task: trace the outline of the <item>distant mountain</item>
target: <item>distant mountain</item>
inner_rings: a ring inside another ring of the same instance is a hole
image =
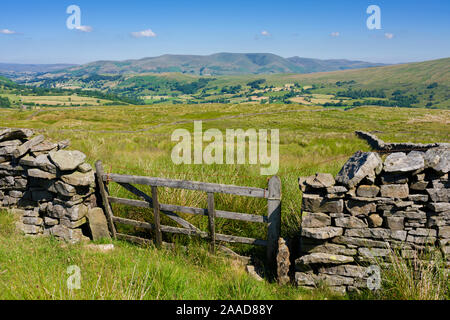
[[[0,76],[4,76],[12,79],[17,80],[23,77],[33,77],[38,75],[47,73],[76,66],[75,64],[18,64],[4,63],[0,63]]]
[[[337,59],[325,60],[296,57],[287,58],[288,61],[294,64],[298,67],[303,68],[304,72],[300,73],[309,73],[324,72],[345,70],[352,69],[358,69],[376,67],[382,66],[386,66],[386,64],[366,62],[362,61],[354,61],[342,59]]]
[[[274,54],[266,53],[219,53],[205,56],[195,55],[164,55],[156,57],[152,57],[136,60],[114,61],[98,61],[79,66],[67,68],[64,72],[74,76],[81,76],[91,74],[132,74],[176,72],[195,75],[231,75],[254,74],[295,73],[307,73],[383,66],[383,64],[372,63],[359,61],[339,60],[322,60],[296,57],[288,58],[284,58]]]
[[[0,72],[6,73],[10,72],[21,73],[45,73],[72,67],[76,64],[16,64],[4,63],[0,63]]]

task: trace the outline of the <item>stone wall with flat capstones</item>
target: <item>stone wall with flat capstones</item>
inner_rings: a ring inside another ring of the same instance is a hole
[[[33,131],[28,129],[2,129],[0,133],[0,201],[1,207],[10,209],[18,218],[17,227],[26,234],[33,235],[51,235],[72,242],[87,240],[88,235],[92,238],[109,237],[107,227],[105,231],[106,221],[102,210],[96,206],[95,185],[95,176],[92,167],[85,162],[86,156],[81,152],[67,150],[70,141],[63,141],[56,143],[49,141],[42,135],[35,135]]]
[[[449,181],[450,157],[450,148],[442,147],[430,149],[425,152],[414,151],[407,153],[400,152],[389,154],[384,160],[375,152],[357,152],[349,159],[335,178],[330,174],[319,174],[299,179],[299,185],[303,193],[300,256],[295,262],[295,280],[298,286],[310,288],[316,287],[320,283],[325,283],[337,292],[344,292],[368,287],[369,265],[389,264],[389,257],[394,251],[406,259],[415,259],[420,252],[436,248],[443,256],[444,267],[448,271],[450,267],[450,185]]]

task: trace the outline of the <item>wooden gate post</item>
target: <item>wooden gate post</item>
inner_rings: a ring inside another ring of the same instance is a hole
[[[269,180],[268,187],[268,227],[267,250],[267,261],[269,266],[273,266],[275,264],[277,251],[278,241],[281,231],[281,181],[278,176],[274,176]]]
[[[211,244],[211,249],[210,249],[212,253],[215,253],[215,237],[216,239],[215,232],[215,206],[214,193],[209,192],[207,193],[208,211],[208,220],[210,236]]]
[[[157,187],[153,186],[151,187],[152,193],[152,203],[154,211],[155,232],[156,234],[156,245],[159,249],[160,248],[162,244],[162,236],[160,218],[160,207],[158,197],[158,191]]]
[[[109,195],[106,187],[103,180],[104,172],[103,167],[101,161],[97,161],[95,164],[96,170],[96,176],[103,205],[108,224],[112,236],[115,240],[117,238],[116,233],[116,231],[113,220],[113,214],[108,198]]]

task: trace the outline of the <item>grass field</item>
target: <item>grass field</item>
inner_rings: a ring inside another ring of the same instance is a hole
[[[74,95],[68,96],[19,96],[21,103],[35,103],[36,105],[55,106],[59,105],[62,106],[80,105],[97,106],[103,105],[106,103],[111,103],[111,101],[101,99],[85,97],[81,97]]]
[[[368,151],[371,147],[354,135],[355,130],[375,131],[379,137],[388,142],[450,142],[450,111],[402,108],[360,107],[348,111],[300,105],[277,105],[243,104],[239,105],[207,104],[193,106],[183,105],[160,105],[148,106],[104,107],[80,108],[44,108],[38,113],[0,109],[0,126],[33,128],[55,141],[69,138],[72,142],[71,148],[83,151],[91,164],[100,158],[107,172],[161,177],[257,187],[267,187],[267,177],[259,174],[260,165],[173,165],[170,155],[175,142],[170,141],[174,129],[183,128],[193,132],[193,120],[203,120],[203,131],[214,127],[225,133],[225,129],[280,129],[280,169],[278,173],[282,181],[283,202],[282,207],[282,236],[297,237],[300,224],[301,195],[298,186],[297,177],[322,172],[337,173],[348,158],[358,150]],[[265,215],[267,209],[263,200],[234,197],[224,195],[217,198],[217,209]],[[260,225],[217,219],[217,231],[221,233],[260,238],[266,237],[265,231]],[[198,207],[206,207],[206,195],[198,192],[172,190],[161,191],[161,202]],[[115,214],[145,221],[152,221],[152,214],[147,210],[114,207]],[[242,245],[233,247],[237,252],[263,257],[263,251]],[[207,230],[207,218],[184,216],[203,230]],[[111,183],[110,190],[113,195],[131,197],[122,189]],[[165,241],[176,241],[182,244],[191,243],[192,239],[179,237],[175,239],[166,236]],[[144,259],[145,252],[135,247],[136,260]],[[120,229],[149,237],[142,230]],[[37,241],[32,250],[40,250],[38,244],[45,240],[27,240],[31,243]],[[266,291],[241,296],[263,297]],[[189,294],[200,295],[201,287],[197,287]],[[293,298],[298,293],[279,293],[286,294],[286,298]],[[182,264],[181,260],[174,258],[173,265]],[[82,253],[73,249],[82,261]],[[226,268],[226,264],[219,264],[218,268]],[[166,293],[160,297],[169,297],[171,293]],[[254,290],[263,290],[258,286]],[[212,298],[217,297],[210,292]],[[235,290],[245,290],[239,287]]]
[[[153,247],[139,247],[124,242],[114,241],[115,249],[111,252],[101,252],[93,250],[82,244],[67,245],[51,238],[29,238],[15,233],[13,216],[0,211],[0,299],[52,300],[69,299],[95,300],[102,299],[128,300],[163,299],[173,300],[210,299],[218,300],[263,299],[340,299],[344,298],[332,294],[325,288],[312,292],[289,286],[280,287],[275,283],[255,280],[247,274],[244,267],[240,262],[220,255],[212,256],[208,253],[207,246],[193,242],[188,251],[178,248],[174,250],[157,249]],[[66,270],[71,266],[79,267],[81,276],[80,289],[69,290],[67,286],[69,275]]]

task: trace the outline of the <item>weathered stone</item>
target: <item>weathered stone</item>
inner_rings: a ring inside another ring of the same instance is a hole
[[[39,210],[24,210],[23,212],[23,216],[26,217],[39,217]]]
[[[81,229],[71,229],[61,225],[56,225],[49,229],[51,235],[61,238],[67,241],[74,242],[78,242],[82,240],[83,239],[83,235]]]
[[[284,285],[290,282],[289,274],[290,264],[290,256],[289,249],[287,245],[285,240],[281,238],[279,238],[278,243],[278,249],[276,258],[277,266],[277,280],[279,284]]]
[[[384,173],[380,175],[382,185],[383,184],[404,184],[408,183],[409,179],[409,178],[408,174],[404,173],[388,173],[384,172]]]
[[[314,274],[310,273],[300,272],[296,272],[295,275],[295,281],[298,286],[309,286],[313,287],[316,285],[315,276]]]
[[[66,208],[59,204],[53,205],[50,203],[47,208],[47,213],[50,217],[59,219],[64,217],[65,216],[67,211]]]
[[[392,230],[391,233],[391,238],[395,240],[404,241],[406,240],[407,235],[407,231],[401,230]]]
[[[403,152],[395,153],[390,154],[386,159],[384,163],[384,172],[410,172],[422,169],[426,166],[425,165],[423,156],[423,152],[413,151],[407,155]]]
[[[410,194],[407,199],[416,202],[427,202],[429,198],[429,196],[428,195],[420,194]]]
[[[398,212],[399,215],[402,214],[408,219],[413,220],[420,220],[425,219],[426,221],[427,216],[425,212],[418,210],[416,211],[406,211]]]
[[[427,225],[425,225],[429,228],[433,228],[443,226],[445,226],[446,223],[445,218],[438,216],[430,216],[427,221]]]
[[[35,159],[34,166],[42,170],[56,175],[57,171],[57,170],[56,166],[52,163],[50,161],[48,157],[49,156],[45,154],[43,155],[37,156]]]
[[[33,225],[29,224],[25,224],[21,222],[17,222],[16,225],[16,230],[17,228],[20,232],[21,231],[26,234],[38,234],[42,232],[42,227],[40,226]]]
[[[32,147],[36,145],[41,143],[46,138],[42,135],[39,135],[26,142],[20,146],[15,149],[17,150],[14,150],[13,155],[15,158],[19,158],[26,154]]]
[[[418,228],[413,230],[408,231],[408,235],[416,236],[429,237],[436,237],[437,235],[437,231],[433,229]]]
[[[377,208],[376,203],[363,201],[355,200],[347,200],[349,201],[345,201],[345,205],[348,212],[354,216],[367,215],[368,215],[375,212]]]
[[[82,164],[78,166],[77,170],[82,173],[87,173],[92,171],[93,170],[91,165],[87,163],[82,163]]]
[[[95,184],[95,177],[93,172],[87,173],[82,173],[77,171],[68,175],[63,175],[60,177],[62,181],[73,186],[94,186]]]
[[[339,266],[327,267],[323,267],[319,268],[319,273],[325,274],[336,275],[337,275],[354,278],[367,278],[367,272],[368,272],[367,268],[361,266],[353,265],[337,265]]]
[[[417,181],[419,182],[415,182],[410,185],[410,189],[412,190],[419,191],[423,191],[427,189],[429,182],[427,181]]]
[[[74,170],[85,161],[86,157],[84,154],[79,151],[72,151],[61,150],[49,153],[49,156],[52,162],[62,171],[70,171]]]
[[[13,190],[9,192],[9,196],[13,197],[14,198],[21,198],[23,196],[23,192],[15,190]]]
[[[329,194],[336,194],[345,193],[349,190],[346,187],[342,186],[334,186],[326,188],[326,193]]]
[[[448,189],[426,189],[426,190],[430,197],[433,202],[449,202],[450,200],[450,190]]]
[[[369,217],[369,223],[371,227],[376,228],[381,227],[383,223],[383,219],[377,214],[371,214]]]
[[[353,256],[357,254],[357,252],[355,249],[351,249],[344,247],[346,246],[326,242],[324,244],[316,245],[307,245],[302,243],[300,248],[301,252],[308,253],[324,253],[342,255],[349,256]]]
[[[335,200],[326,199],[317,195],[311,194],[303,194],[302,201],[302,209],[303,211],[319,213],[338,213],[343,212],[343,199]]]
[[[8,146],[0,148],[0,156],[4,157],[8,157],[13,156],[14,152],[16,151],[18,147],[14,146]]]
[[[441,203],[428,203],[427,207],[431,209],[432,211],[440,213],[438,212],[441,212],[450,211],[450,203],[448,202],[443,202]]]
[[[39,217],[23,217],[23,220],[22,220],[24,224],[40,226],[43,225],[43,219]]]
[[[343,234],[343,230],[342,228],[334,227],[324,227],[320,228],[302,228],[301,233],[302,236],[310,238],[319,239],[327,239],[342,235]]]
[[[33,167],[34,165],[35,158],[29,155],[25,155],[24,157],[19,160],[19,164],[23,166],[26,166]]]
[[[439,232],[438,234],[439,238],[449,239],[450,237],[450,226],[441,226],[443,227],[439,227]]]
[[[68,148],[71,144],[70,140],[66,139],[66,140],[59,141],[57,144],[58,146],[58,150],[62,150]]]
[[[392,198],[401,199],[407,198],[409,194],[409,189],[407,184],[391,184],[389,185],[382,185],[381,188],[381,193],[382,197]]]
[[[0,148],[7,147],[17,147],[21,145],[23,143],[19,140],[8,140],[10,141],[6,141],[0,142]]]
[[[337,227],[350,228],[366,228],[368,227],[367,223],[362,220],[352,216],[353,217],[347,217],[339,218],[335,219],[335,224]]]
[[[361,197],[374,198],[377,196],[380,190],[380,188],[376,186],[368,185],[360,185],[357,189],[357,193],[356,191],[357,196]]]
[[[302,219],[302,227],[307,228],[317,228],[329,226],[331,225],[331,220],[330,216],[322,213],[313,213],[303,212]]]
[[[43,141],[43,142],[32,147],[31,147],[30,151],[33,152],[47,152],[52,151],[58,147],[58,145],[54,143],[52,143],[48,141]]]
[[[345,232],[345,236],[351,237],[370,238],[377,239],[386,240],[390,238],[391,233],[389,229],[373,228],[368,228],[364,229],[346,229]]]
[[[382,166],[382,161],[378,154],[370,152],[369,153],[365,153],[358,151],[351,157],[343,167],[336,177],[336,181],[341,184],[349,188],[352,188],[359,184],[364,178],[375,173],[380,173]]]
[[[389,249],[375,248],[359,248],[358,251],[359,255],[364,258],[371,259],[375,259],[379,257],[385,257],[389,255],[390,251]]]
[[[56,190],[58,194],[68,197],[72,197],[72,196],[76,195],[76,189],[72,186],[61,181],[57,181],[54,185]]]
[[[66,211],[65,216],[69,218],[70,220],[74,221],[79,220],[86,216],[88,212],[88,208],[83,204],[82,204],[72,207],[66,208]]]
[[[334,287],[348,285],[353,285],[354,281],[354,279],[350,277],[347,277],[339,275],[321,274],[320,274],[316,276],[316,281],[317,281],[321,282],[330,287]],[[345,287],[342,288],[344,288],[344,292],[342,293],[345,293]]]
[[[335,183],[335,179],[334,178],[331,174],[317,173],[316,175],[306,178],[306,182],[305,180],[306,185],[311,187],[315,189],[332,187]]]
[[[425,245],[434,245],[436,241],[436,238],[434,237],[420,237],[409,235],[408,235],[406,240],[407,242],[411,242],[416,244]]]
[[[60,224],[68,228],[73,229],[77,228],[83,225],[87,222],[87,218],[85,217],[75,221],[73,221],[65,217],[60,220]]]
[[[52,218],[48,217],[44,217],[44,224],[47,226],[54,226],[59,224],[59,220],[57,219]]]
[[[324,253],[312,253],[308,255],[306,255],[301,257],[296,260],[296,264],[302,265],[321,264],[337,264],[335,265],[350,263],[354,261],[353,257],[346,256],[340,255],[336,255]]]
[[[425,165],[427,168],[431,168],[440,173],[445,174],[450,171],[450,148],[434,148],[427,151],[424,156],[425,161]]]
[[[21,139],[25,139],[32,136],[33,135],[33,131],[29,129],[12,129],[8,128],[1,131],[0,132],[0,141],[13,140]]]
[[[39,169],[29,169],[27,172],[29,177],[51,180],[56,179],[56,174],[48,173],[50,172],[43,171]]]
[[[403,230],[404,226],[404,217],[392,216],[386,218],[386,225],[389,229],[394,230]]]

